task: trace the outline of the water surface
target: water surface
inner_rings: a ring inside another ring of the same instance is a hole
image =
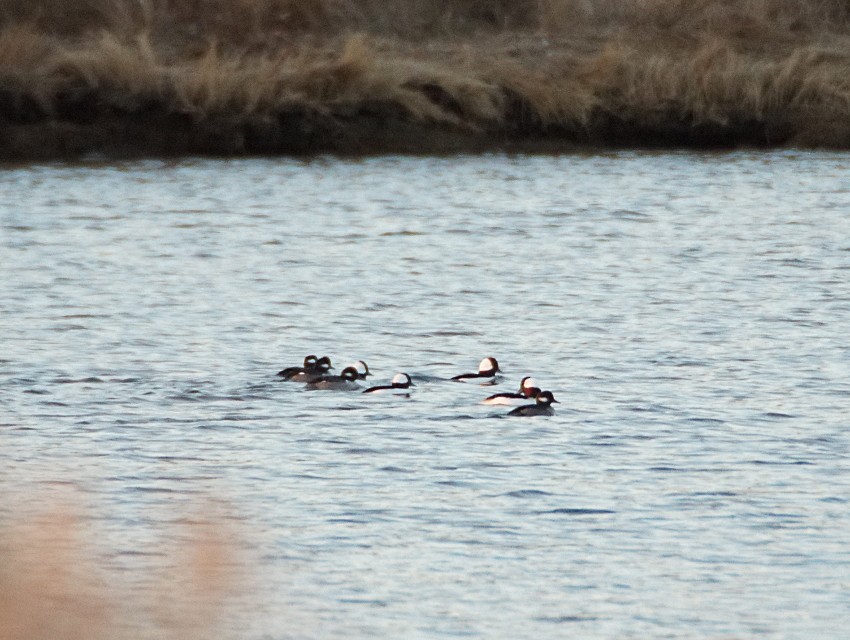
[[[623,153],[556,157],[488,156],[471,157],[153,162],[12,167],[0,172],[0,489],[8,496],[0,520],[19,520],[50,506],[51,487],[70,486],[98,530],[97,558],[106,571],[123,572],[141,592],[159,587],[135,566],[171,563],[156,550],[163,531],[211,497],[227,505],[251,591],[236,599],[221,631],[242,638],[645,638],[841,638],[850,623],[850,477],[847,407],[850,396],[850,196],[846,153]],[[277,381],[273,373],[311,353],[331,355],[337,367],[364,358],[380,383],[403,370],[420,380],[411,400],[381,400],[356,394],[311,392]],[[562,401],[552,419],[506,419],[506,410],[478,404],[488,393],[511,388],[531,374]],[[497,389],[444,382],[490,355],[498,357],[506,377]]]

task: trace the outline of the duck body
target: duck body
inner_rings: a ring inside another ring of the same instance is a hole
[[[483,400],[482,404],[490,405],[513,406],[521,406],[525,404],[530,400],[535,399],[540,392],[540,390],[535,380],[531,376],[526,376],[520,381],[519,391],[514,393],[508,392],[500,393],[492,395]]]
[[[295,366],[285,368],[275,374],[285,380],[290,380],[295,376],[313,370],[317,370],[318,357],[315,355],[307,355],[304,359],[303,366],[299,367]]]
[[[496,374],[501,371],[496,359],[492,357],[486,357],[479,364],[478,373],[466,373],[455,376],[451,378],[452,381],[461,382],[470,382],[484,385],[495,384],[496,380]]]
[[[357,384],[358,372],[355,367],[350,366],[343,369],[339,376],[332,376],[328,375],[322,376],[310,382],[306,385],[305,389],[310,390],[329,390],[350,391],[359,390],[361,387]]]
[[[550,404],[558,402],[550,391],[541,391],[537,396],[535,404],[531,404],[518,407],[509,412],[507,415],[517,417],[550,416],[556,415],[554,409]]]
[[[317,358],[311,366],[307,366],[307,360],[305,357],[305,366],[300,368],[296,367],[292,367],[284,370],[278,373],[279,376],[283,377],[285,381],[308,383],[313,382],[327,376],[333,367],[329,356],[325,356]],[[287,371],[289,375],[284,375]]]
[[[541,389],[534,387],[528,389],[528,395],[521,393],[504,393],[492,395],[482,401],[482,404],[504,406],[512,406],[516,407],[526,405],[530,400],[535,400]]]
[[[398,373],[393,378],[390,385],[376,386],[370,388],[363,391],[364,394],[381,395],[393,395],[410,397],[410,387],[414,386],[409,375],[405,373]]]

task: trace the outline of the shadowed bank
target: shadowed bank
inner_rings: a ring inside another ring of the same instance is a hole
[[[850,147],[850,4],[837,0],[814,3],[803,0],[431,0],[423,2],[360,0],[0,0],[0,158],[8,160],[71,158],[94,154],[116,157],[179,155],[426,153],[497,150],[558,151],[587,147],[722,147],[749,146]]]

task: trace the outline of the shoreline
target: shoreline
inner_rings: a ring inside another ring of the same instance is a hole
[[[431,155],[502,152],[554,154],[598,150],[652,149],[730,150],[740,148],[762,149],[793,148],[790,131],[762,122],[741,122],[718,125],[694,124],[670,119],[653,127],[601,114],[586,128],[508,122],[503,128],[476,131],[441,123],[411,121],[399,115],[392,104],[359,113],[311,113],[300,110],[253,117],[219,115],[201,120],[153,108],[145,113],[121,114],[91,114],[83,121],[51,118],[29,123],[4,123],[0,136],[0,162],[76,160],[94,155],[110,159],[135,159],[189,156],[232,157],[271,156],[301,157],[328,154],[343,156],[406,155]],[[821,148],[827,145],[801,145],[805,148]],[[836,150],[847,146],[830,146]]]

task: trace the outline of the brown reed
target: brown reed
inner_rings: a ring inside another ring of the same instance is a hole
[[[49,500],[35,500],[45,505],[43,512],[13,515],[0,523],[0,640],[159,640],[228,637],[222,624],[231,600],[243,586],[245,577],[233,537],[218,514],[183,521],[181,525],[159,532],[163,537],[155,548],[138,550],[142,557],[156,558],[157,566],[136,567],[133,574],[121,569],[108,570],[104,555],[114,554],[115,550],[102,547],[102,541],[82,510],[56,506]]]
[[[0,0],[0,133],[0,157],[56,157],[96,152],[134,155],[196,153],[214,154],[408,151],[431,152],[461,148],[568,148],[575,145],[790,145],[846,148],[850,143],[850,5],[840,0],[634,0],[427,0],[115,0]]]

